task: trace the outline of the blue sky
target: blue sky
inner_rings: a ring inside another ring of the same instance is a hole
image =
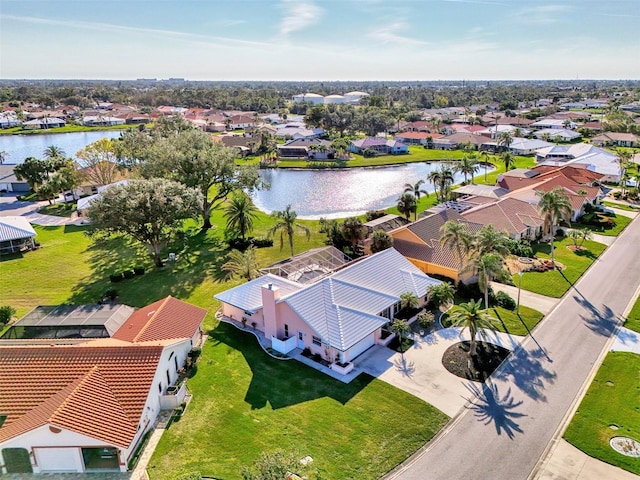
[[[45,0],[0,0],[0,78],[85,78],[118,79],[182,77],[192,80],[433,80],[460,79],[640,79],[640,0],[410,0]]]

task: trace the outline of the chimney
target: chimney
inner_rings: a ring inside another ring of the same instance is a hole
[[[279,288],[271,283],[268,283],[262,287],[262,297],[264,326],[264,334],[267,339],[271,339],[272,337],[277,336],[277,318],[276,303],[280,298],[280,293]]]

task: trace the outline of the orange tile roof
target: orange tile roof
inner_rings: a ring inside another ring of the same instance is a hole
[[[169,296],[133,313],[127,320],[115,333],[112,338],[136,343],[140,342],[193,337],[207,314],[206,310]]]
[[[152,346],[103,341],[75,345],[37,346],[12,346],[0,348],[0,412],[7,415],[4,425],[0,430],[0,442],[47,424],[66,429],[125,448],[131,444],[137,432],[137,427],[153,381],[163,349],[162,345]]]

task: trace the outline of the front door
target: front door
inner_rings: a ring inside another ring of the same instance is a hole
[[[304,334],[302,331],[298,331],[298,340],[297,345],[298,343],[298,348],[303,349],[304,349],[305,345],[304,344]]]

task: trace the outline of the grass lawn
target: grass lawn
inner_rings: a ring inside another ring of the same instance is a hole
[[[621,215],[615,215],[614,217],[616,224],[613,228],[606,228],[599,226],[590,225],[579,222],[572,222],[572,228],[585,228],[593,232],[601,235],[610,236],[618,236],[626,227],[632,220],[631,218]]]
[[[565,270],[553,270],[542,273],[538,272],[525,272],[522,277],[522,289],[530,291],[551,297],[558,298],[562,297],[604,250],[607,246],[593,241],[586,241],[584,247],[588,250],[575,252],[567,248],[572,242],[569,238],[555,242],[554,256],[556,261],[566,266]],[[539,258],[550,259],[550,248],[548,243],[532,243],[535,255]],[[518,275],[514,274],[513,279],[515,285],[519,282]]]
[[[38,210],[38,213],[62,217],[71,217],[76,210],[77,206],[77,202],[61,202],[50,205],[46,205],[42,207]]]
[[[251,464],[262,451],[293,450],[302,456],[309,455],[315,459],[311,467],[318,470],[322,478],[339,479],[376,479],[402,461],[434,435],[448,421],[446,416],[421,400],[367,375],[362,375],[347,385],[326,376],[295,361],[279,361],[270,358],[259,349],[252,335],[240,332],[222,323],[213,332],[203,351],[197,375],[187,383],[194,397],[183,418],[165,433],[150,463],[148,470],[152,479],[171,479],[181,472],[199,471],[204,475],[227,479],[240,478],[240,466]]]
[[[637,212],[640,208],[640,206],[626,204],[608,201],[604,201],[601,203],[605,206],[618,209],[620,210]]]
[[[610,448],[609,441],[613,436],[628,436],[640,442],[640,408],[637,395],[640,390],[640,355],[624,352],[611,352],[606,357],[587,393],[564,435],[565,439],[588,455],[636,474],[640,474],[640,458],[627,457]],[[615,425],[619,428],[615,431],[609,427]]]
[[[24,129],[20,126],[6,129],[0,129],[0,135],[9,135],[13,134],[26,135],[49,134],[58,133],[83,132],[91,131],[114,130],[120,130],[135,129],[139,128],[139,124],[131,125],[116,125],[110,126],[92,127],[80,125],[65,125],[64,127],[47,129]]]
[[[636,301],[634,305],[628,315],[624,327],[629,329],[640,333],[640,296]]]
[[[499,307],[490,308],[489,313],[499,320],[494,323],[497,331],[503,332],[515,335],[525,336],[529,334],[532,329],[541,321],[544,316],[541,312],[525,306],[521,305],[519,309],[519,314],[515,312]]]

